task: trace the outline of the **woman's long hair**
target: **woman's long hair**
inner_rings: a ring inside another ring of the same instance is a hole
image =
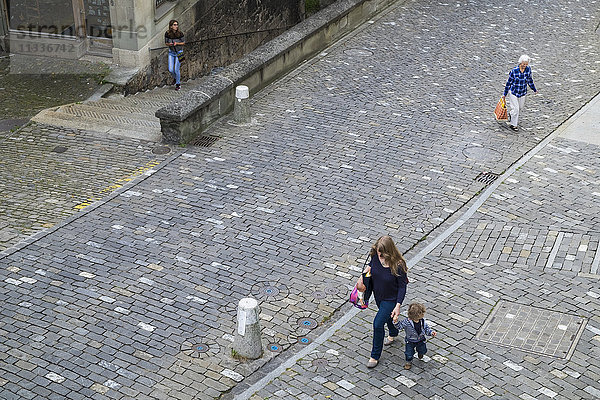
[[[166,34],[168,38],[173,39],[182,38],[180,37],[184,36],[183,32],[179,29],[175,30],[173,28],[173,24],[175,23],[179,24],[177,20],[170,20],[169,23],[169,28]]]
[[[390,268],[391,272],[394,276],[398,276],[398,267],[406,274],[408,269],[406,262],[402,255],[398,250],[390,236],[382,236],[371,246],[370,254],[372,258],[376,256],[378,251],[381,253],[382,263],[384,263]]]

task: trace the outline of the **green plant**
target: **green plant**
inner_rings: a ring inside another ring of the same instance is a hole
[[[231,350],[231,354],[232,358],[233,358],[239,361],[243,362],[247,361],[247,358],[242,356],[238,353],[232,348]]]
[[[307,16],[311,15],[320,10],[320,0],[306,0],[305,3],[305,11]]]

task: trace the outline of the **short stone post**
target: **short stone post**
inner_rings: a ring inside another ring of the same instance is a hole
[[[261,331],[259,323],[258,308],[258,301],[252,298],[244,298],[239,301],[237,312],[237,329],[233,345],[233,349],[236,355],[250,359],[256,359],[262,356],[262,352]]]
[[[244,124],[251,123],[251,113],[249,99],[249,89],[246,85],[241,85],[236,87],[236,98],[234,104],[234,122],[238,124]]]

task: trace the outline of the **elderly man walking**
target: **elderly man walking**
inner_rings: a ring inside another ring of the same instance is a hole
[[[509,72],[509,76],[505,86],[504,92],[502,98],[506,100],[506,95],[508,94],[510,109],[510,117],[509,128],[514,131],[518,131],[518,121],[520,112],[523,108],[525,103],[525,97],[527,93],[527,86],[529,85],[536,95],[538,92],[535,86],[532,78],[531,69],[528,65],[530,61],[530,57],[526,55],[522,55],[518,61],[518,66],[513,69]]]

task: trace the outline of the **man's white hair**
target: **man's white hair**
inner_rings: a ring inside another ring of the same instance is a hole
[[[518,64],[525,62],[529,63],[530,61],[531,60],[529,56],[524,54],[525,55],[520,56],[519,61],[518,59]]]

